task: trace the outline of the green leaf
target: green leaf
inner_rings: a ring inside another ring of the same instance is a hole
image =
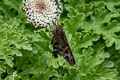
[[[15,0],[4,0],[4,4],[5,4],[11,7],[12,8],[17,9],[15,10],[19,11],[19,3]]]
[[[20,77],[15,71],[13,74],[6,77],[5,80],[19,80],[20,78]]]
[[[87,48],[89,46],[93,45],[93,41],[97,41],[99,38],[100,37],[96,34],[89,32],[87,33],[76,33],[75,38],[76,40],[73,41],[77,43],[76,44],[74,47],[83,48]]]
[[[65,26],[64,25],[64,29],[68,31],[69,33],[74,34],[82,23],[83,18],[84,20],[85,15],[81,13],[82,14],[77,14],[76,16],[72,15],[71,16],[69,21],[69,19],[65,19],[63,22]],[[81,22],[81,23],[80,24],[80,22]]]

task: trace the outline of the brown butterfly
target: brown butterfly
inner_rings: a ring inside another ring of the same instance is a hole
[[[56,59],[58,57],[58,53],[61,57],[62,55],[66,61],[71,65],[74,65],[75,64],[75,60],[72,54],[72,52],[68,43],[65,33],[64,33],[61,25],[56,25],[56,27],[53,31],[53,36],[51,44],[53,45],[53,54]]]

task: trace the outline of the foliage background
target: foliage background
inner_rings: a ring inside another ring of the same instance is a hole
[[[88,4],[87,2],[86,4],[84,0],[62,0],[61,3],[63,4],[64,10],[60,20],[63,26],[64,30],[66,34],[71,48],[76,61],[76,65],[75,66],[71,66],[61,57],[57,58],[59,59],[55,59],[52,55],[51,37],[47,31],[45,30],[47,29],[36,28],[31,24],[26,22],[26,17],[22,9],[22,0],[1,0],[0,3],[0,80],[120,80],[120,68],[119,70],[120,64],[120,0],[88,0]]]

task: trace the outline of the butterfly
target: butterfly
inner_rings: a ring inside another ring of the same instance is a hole
[[[51,43],[53,46],[53,55],[56,59],[58,56],[58,54],[61,56],[72,66],[75,64],[75,60],[73,54],[72,56],[72,51],[71,50],[68,42],[65,34],[63,30],[61,25],[56,25],[56,27],[53,31],[53,33],[52,31],[53,35]]]

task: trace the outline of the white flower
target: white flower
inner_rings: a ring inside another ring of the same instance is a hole
[[[32,23],[37,27],[38,26],[46,27],[54,25],[52,24],[57,22],[56,21],[58,18],[59,20],[60,15],[62,11],[62,8],[60,4],[60,0],[56,1],[58,0],[23,0],[23,5],[24,3],[23,8],[27,16],[27,20]]]

